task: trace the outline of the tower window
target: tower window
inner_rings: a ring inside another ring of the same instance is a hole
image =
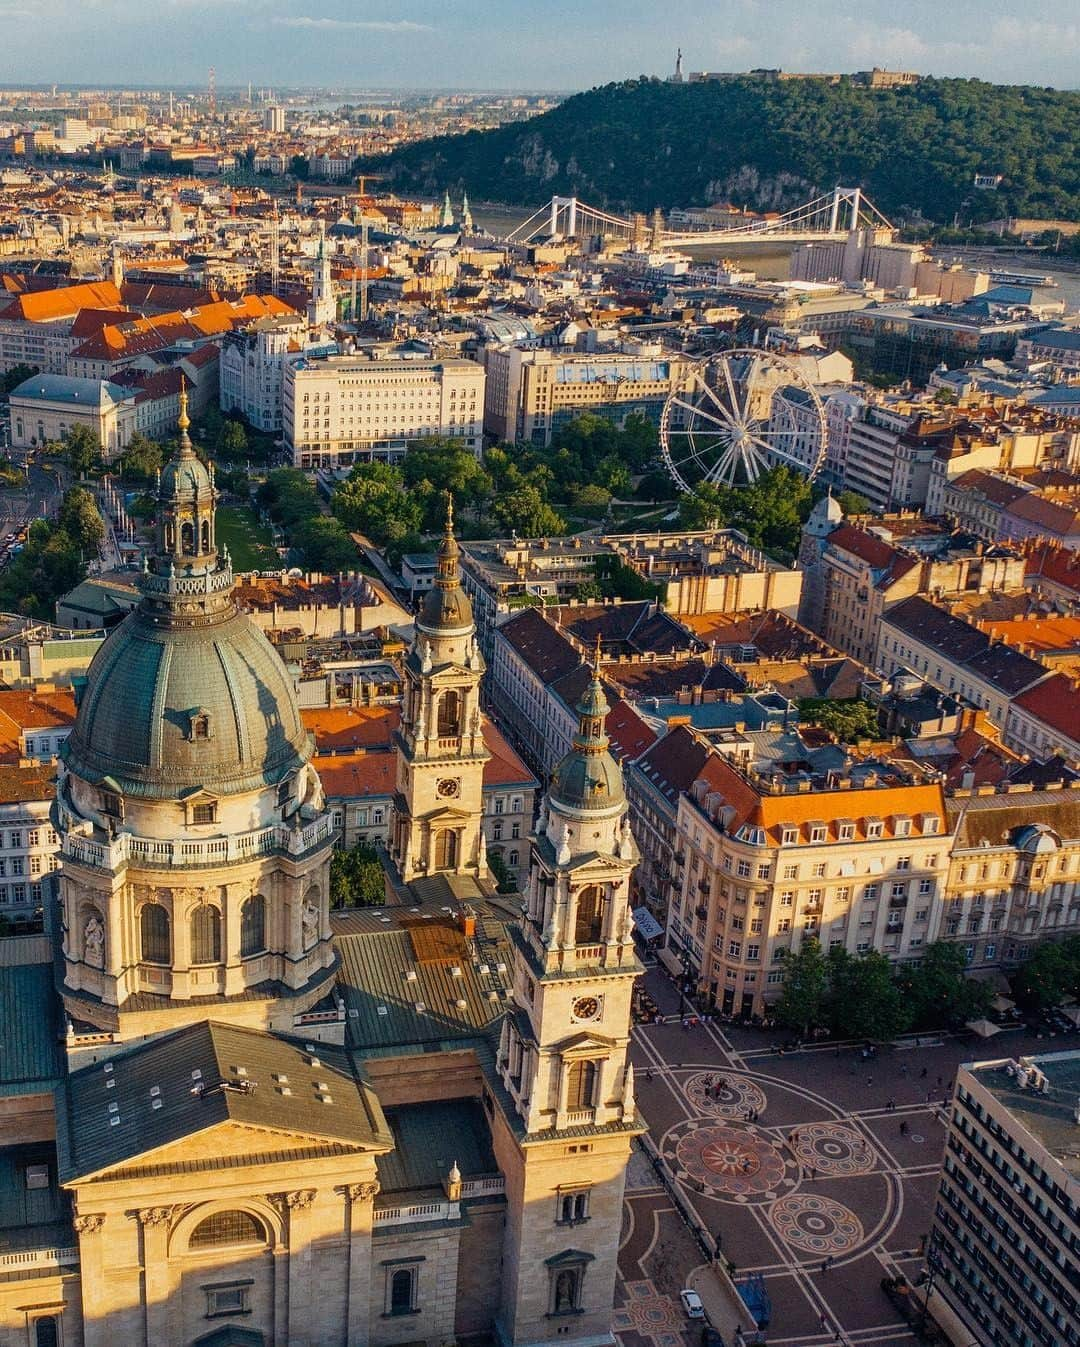
[[[257,893],[245,901],[241,909],[241,957],[249,957],[262,952],[265,948],[265,913],[266,909],[265,898]]]
[[[572,1063],[568,1072],[567,1109],[578,1110],[592,1107],[595,1102],[596,1085],[598,1076],[598,1064],[591,1060],[580,1060]]]
[[[196,550],[195,545],[195,533],[194,524],[190,521],[182,524],[181,531],[181,551],[183,555],[194,555]]]
[[[597,885],[591,885],[581,890],[578,898],[574,937],[576,944],[586,944],[595,943],[600,940],[603,925],[604,903],[601,888]]]
[[[417,1305],[419,1266],[388,1268],[385,1304],[385,1313],[389,1316],[413,1314],[418,1312]]]
[[[122,797],[113,791],[103,791],[101,796],[103,813],[110,817],[122,819],[124,815]]]
[[[562,1190],[559,1194],[557,1222],[563,1224],[574,1224],[588,1219],[590,1193],[587,1188],[573,1191]]]
[[[437,719],[437,733],[439,737],[452,737],[460,734],[461,702],[461,696],[455,689],[444,691],[439,700]]]
[[[456,831],[449,829],[443,829],[437,834],[435,850],[435,869],[442,870],[454,868],[457,862],[458,838]]]
[[[203,711],[198,711],[192,714],[190,721],[190,736],[192,740],[208,740],[210,736],[210,715]]]
[[[168,912],[160,903],[148,903],[141,909],[140,920],[140,945],[142,962],[168,964],[171,958],[170,939],[170,920]]]
[[[210,905],[202,905],[193,911],[190,922],[191,958],[193,964],[209,964],[221,962],[221,919],[219,909]]]

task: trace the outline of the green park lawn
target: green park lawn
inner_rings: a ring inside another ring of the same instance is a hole
[[[216,530],[218,547],[228,546],[234,571],[241,572],[256,570],[276,570],[281,568],[282,562],[273,544],[270,530],[260,523],[252,510],[245,507],[220,507],[216,513]]]

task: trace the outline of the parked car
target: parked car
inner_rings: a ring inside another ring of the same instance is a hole
[[[725,1343],[721,1333],[710,1325],[704,1325],[701,1330],[701,1334],[700,1347],[725,1347]]]
[[[686,1315],[692,1319],[704,1319],[706,1314],[700,1297],[696,1291],[688,1288],[680,1291],[680,1298]]]

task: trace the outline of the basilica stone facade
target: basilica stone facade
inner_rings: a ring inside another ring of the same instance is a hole
[[[619,768],[608,753],[599,676],[587,688],[572,749],[557,769],[537,823],[524,908],[493,894],[480,824],[484,748],[479,697],[483,669],[449,516],[434,589],[426,599],[407,660],[388,886],[401,900],[384,908],[330,913],[328,874],[333,837],[288,675],[272,648],[234,605],[229,557],[216,547],[214,479],[191,450],[182,412],[180,451],[160,477],[157,555],[141,578],[142,603],[106,641],[92,665],[58,775],[55,815],[63,862],[56,926],[56,988],[42,983],[26,1014],[57,1020],[61,1040],[39,1035],[38,1055],[63,1073],[51,1099],[35,1084],[50,1068],[4,1086],[0,1181],[26,1194],[21,1226],[0,1228],[0,1249],[21,1249],[0,1262],[0,1347],[230,1347],[381,1347],[462,1341],[601,1347],[609,1335],[626,1164],[640,1122],[627,1052],[635,960],[627,888],[636,858]]]

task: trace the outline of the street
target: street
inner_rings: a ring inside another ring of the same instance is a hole
[[[772,1306],[768,1343],[820,1347],[828,1343],[899,1344],[917,1341],[880,1289],[881,1278],[901,1273],[913,1282],[922,1268],[921,1242],[929,1231],[945,1137],[942,1108],[960,1062],[1066,1048],[1075,1041],[1038,1039],[1026,1031],[1001,1035],[992,1046],[948,1037],[914,1037],[865,1061],[858,1045],[821,1045],[777,1056],[771,1045],[784,1034],[712,1024],[684,1027],[677,1021],[635,1027],[633,1047],[638,1101],[663,1167],[705,1230],[720,1241],[722,1256],[735,1265],[735,1278],[761,1275]],[[683,1285],[698,1289],[713,1322],[731,1347],[737,1317],[655,1168],[643,1155],[635,1155],[628,1186],[620,1259],[621,1305],[615,1328],[626,1347],[698,1347],[700,1326],[688,1323],[677,1300]],[[665,973],[655,969],[646,974],[645,989],[665,1011],[678,1010],[677,995]]]

